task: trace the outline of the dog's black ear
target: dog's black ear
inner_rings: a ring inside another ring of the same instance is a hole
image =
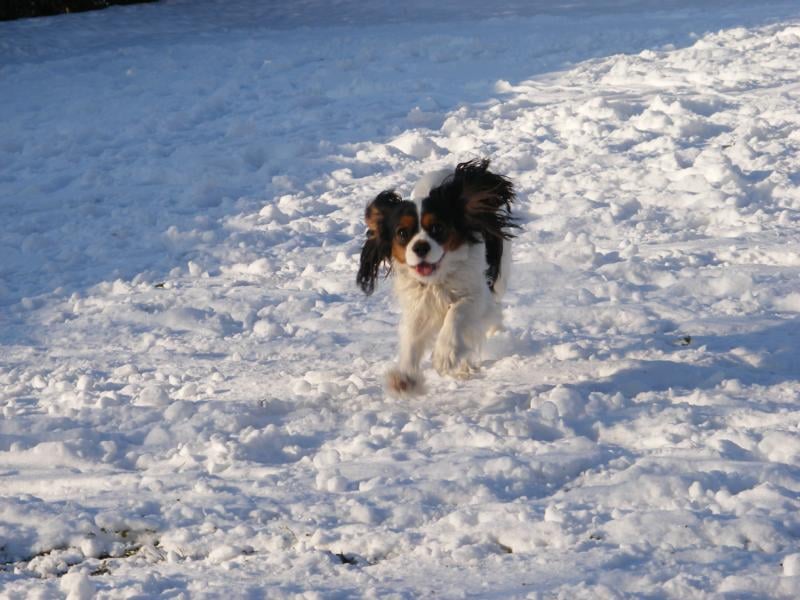
[[[511,213],[511,204],[516,198],[513,183],[504,176],[493,173],[487,169],[491,163],[487,158],[458,164],[453,177],[454,181],[461,184],[461,195],[464,206],[466,224],[474,231],[481,233],[485,241],[494,240],[506,240],[514,237],[513,229],[519,227]]]
[[[360,266],[357,276],[357,282],[365,294],[369,295],[373,292],[381,264],[388,261],[391,255],[392,236],[387,221],[388,216],[402,201],[401,197],[393,191],[389,190],[380,193],[367,207],[365,213],[365,219],[368,229],[365,242],[361,252]]]
[[[487,159],[459,163],[452,178],[461,184],[461,197],[464,204],[464,217],[468,229],[481,235],[485,243],[487,267],[486,274],[489,286],[493,289],[494,284],[499,277],[503,252],[503,242],[514,237],[513,230],[519,227],[511,213],[511,205],[516,196],[512,182],[505,177],[491,172],[488,168],[491,162]]]

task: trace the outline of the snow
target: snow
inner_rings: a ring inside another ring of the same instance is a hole
[[[800,596],[800,362],[797,357],[800,262],[800,74],[800,11],[794,2],[579,1],[573,2],[351,2],[251,3],[240,0],[169,0],[62,17],[0,23],[0,346],[0,595],[6,597],[229,597],[792,598]],[[409,197],[420,176],[482,155],[517,184],[522,231],[515,243],[504,331],[488,340],[482,371],[466,382],[441,379],[426,362],[427,396],[390,400],[380,387],[395,357],[398,311],[385,280],[368,299],[355,286],[364,205],[389,186]]]

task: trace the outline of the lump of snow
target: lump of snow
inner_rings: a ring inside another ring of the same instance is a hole
[[[376,510],[372,507],[361,503],[354,503],[350,510],[351,517],[354,521],[370,525],[374,525],[380,522],[380,516]]]
[[[320,450],[313,458],[313,463],[317,468],[328,467],[338,464],[341,460],[340,453],[334,449]]]
[[[558,413],[562,418],[566,418],[578,416],[583,411],[584,402],[577,391],[560,385],[558,385],[549,393],[549,401],[553,403],[558,409]]]
[[[578,345],[574,343],[563,343],[552,346],[552,348],[555,358],[560,361],[564,361],[582,358],[584,354],[583,349]]]
[[[162,385],[151,385],[144,388],[137,396],[134,402],[134,404],[141,406],[164,406],[170,403],[169,395]]]
[[[793,312],[800,312],[800,293],[795,292],[782,297],[775,298],[773,301],[774,308],[780,311]]]
[[[721,150],[717,148],[711,148],[705,150],[698,155],[695,160],[693,166],[696,172],[700,173],[710,184],[721,185],[728,183],[734,184],[734,190],[740,187],[741,179],[734,169],[731,160],[723,154]]]
[[[436,144],[426,136],[417,131],[409,131],[402,134],[390,142],[389,145],[412,157],[419,159],[426,159],[444,152],[442,148]]]
[[[144,440],[144,445],[149,446],[153,445],[157,446],[169,444],[172,439],[172,437],[166,430],[159,426],[157,426],[149,431]]]
[[[86,375],[81,375],[78,379],[75,385],[75,389],[79,391],[90,391],[93,387],[93,383],[90,377]]]
[[[770,431],[765,433],[758,445],[758,449],[772,462],[779,462],[789,464],[795,464],[800,457],[800,441],[794,432]]]
[[[545,512],[543,517],[545,522],[558,523],[563,523],[565,520],[565,516],[562,510],[554,505],[552,503],[546,507]]]
[[[166,408],[163,414],[165,419],[169,422],[175,422],[188,420],[195,412],[195,407],[193,403],[179,399]],[[189,386],[195,384],[188,384],[180,389],[182,390]]]
[[[219,546],[210,552],[208,556],[208,560],[213,563],[221,563],[232,559],[243,554],[243,549],[237,546],[222,544],[224,545]]]
[[[199,392],[198,386],[195,382],[190,382],[185,384],[175,393],[175,397],[179,400],[190,400],[194,399],[198,396]],[[166,417],[166,411],[165,414]]]
[[[544,401],[539,407],[539,411],[541,416],[545,421],[552,422],[558,419],[558,407],[553,402],[549,401]]]
[[[341,475],[331,475],[321,471],[317,476],[315,481],[317,489],[321,491],[325,491],[335,493],[347,492],[349,481]],[[357,517],[356,520],[360,520]]]
[[[267,204],[259,211],[259,215],[265,222],[273,222],[279,224],[287,224],[290,218],[277,206],[273,204]]]
[[[800,576],[800,553],[795,553],[785,557],[783,561],[783,572],[784,576],[788,576],[795,577]]]
[[[253,326],[253,334],[259,337],[271,339],[279,336],[284,332],[280,325],[271,322],[263,318],[262,320],[256,321]]]
[[[67,600],[89,600],[94,596],[95,590],[95,585],[89,577],[87,569],[78,571],[73,571],[66,574],[61,578],[60,585],[60,590],[65,593]]]

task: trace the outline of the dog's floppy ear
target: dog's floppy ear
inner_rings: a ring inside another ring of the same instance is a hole
[[[492,290],[500,274],[504,241],[514,237],[513,229],[519,227],[511,213],[511,204],[515,199],[515,192],[512,182],[503,176],[490,172],[488,168],[490,163],[489,159],[483,159],[460,163],[456,168],[453,178],[461,184],[461,197],[464,204],[464,219],[469,230],[480,233],[485,244],[487,267],[486,275],[489,286]]]
[[[367,207],[365,213],[365,220],[368,228],[367,237],[361,252],[360,266],[357,276],[357,282],[366,295],[370,295],[374,290],[375,284],[381,264],[389,260],[391,253],[392,236],[387,221],[388,214],[402,201],[400,196],[390,189],[379,194]]]
[[[507,240],[514,237],[513,229],[519,227],[511,214],[511,204],[516,197],[512,182],[505,177],[488,171],[490,162],[487,158],[458,164],[453,177],[461,186],[466,223],[470,229],[481,233],[485,241],[494,240]]]

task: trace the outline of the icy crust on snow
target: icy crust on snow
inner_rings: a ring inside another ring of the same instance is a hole
[[[521,83],[496,82],[494,100],[432,115],[412,110],[408,129],[317,147],[315,133],[289,126],[318,107],[311,97],[269,141],[247,138],[271,90],[256,85],[252,98],[235,83],[220,97],[208,88],[208,106],[175,115],[174,131],[192,131],[197,147],[169,149],[168,156],[203,152],[234,179],[187,181],[152,157],[131,152],[126,164],[103,157],[148,140],[145,122],[130,114],[131,128],[98,137],[91,120],[62,125],[48,145],[6,137],[0,143],[22,174],[3,176],[0,185],[17,193],[1,209],[20,216],[3,233],[0,385],[0,584],[10,597],[63,594],[73,598],[175,595],[244,597],[267,592],[270,597],[557,597],[797,597],[800,593],[800,408],[800,366],[797,358],[800,182],[800,24],[789,22],[758,29],[732,29],[704,36],[688,47],[608,56]],[[444,380],[429,372],[429,396],[411,401],[388,400],[381,389],[382,375],[395,356],[396,308],[384,283],[374,297],[363,299],[354,286],[365,201],[389,186],[408,196],[420,174],[485,155],[518,185],[523,229],[514,246],[514,270],[504,331],[490,341],[482,374],[466,383]],[[123,184],[127,170],[151,173],[152,185],[98,200],[77,194],[63,209],[25,207],[22,198],[70,185],[64,177],[89,177],[100,190]],[[248,160],[248,177],[268,182],[263,193],[238,196]],[[33,82],[42,72],[11,65],[1,75]],[[149,194],[166,204],[170,192],[178,202],[162,212],[141,209]],[[87,142],[75,171],[63,150]],[[170,84],[140,69],[158,90]],[[264,59],[261,51],[245,47],[245,57]],[[223,130],[234,132],[229,145],[216,136]],[[224,69],[225,52],[208,69]],[[92,219],[114,227],[97,232]]]

